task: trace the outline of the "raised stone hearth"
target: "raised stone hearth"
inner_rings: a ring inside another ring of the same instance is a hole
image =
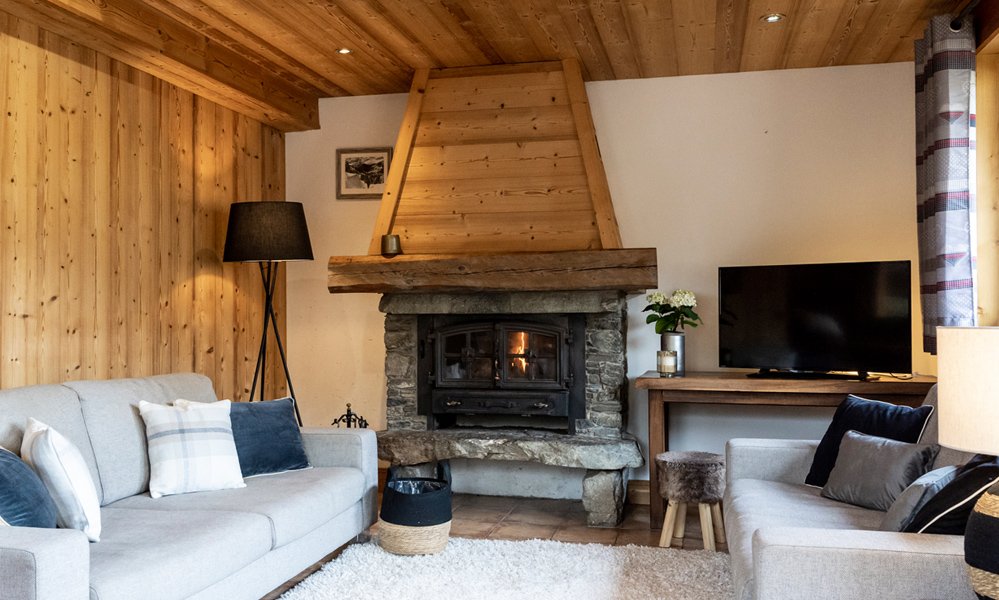
[[[459,458],[511,461],[525,461],[552,466],[585,469],[582,500],[587,516],[587,523],[592,526],[615,526],[620,520],[624,506],[626,481],[623,469],[643,466],[643,458],[633,439],[602,439],[580,436],[571,436],[534,430],[446,429],[426,432],[400,431],[380,432],[378,442],[379,458],[395,465],[415,465]]]
[[[594,470],[614,470],[626,467],[640,467],[645,463],[633,439],[608,440],[575,436],[532,430],[447,429],[424,432],[385,431],[379,433],[379,458],[395,464],[415,464],[453,458],[463,458],[535,462],[546,465]]]

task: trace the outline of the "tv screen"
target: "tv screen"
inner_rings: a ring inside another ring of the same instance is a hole
[[[911,298],[909,261],[892,261],[768,266],[719,267],[719,366],[767,370],[825,372],[832,371],[911,373]]]

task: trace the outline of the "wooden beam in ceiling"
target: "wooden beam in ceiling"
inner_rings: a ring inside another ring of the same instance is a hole
[[[7,12],[192,92],[214,102],[284,131],[319,128],[317,94],[276,75],[281,69],[273,65],[264,66],[247,58],[248,53],[240,53],[139,0],[107,0],[97,3],[86,0],[8,0],[2,7]]]

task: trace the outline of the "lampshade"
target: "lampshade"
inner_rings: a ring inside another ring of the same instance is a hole
[[[223,256],[224,262],[247,262],[313,260],[313,255],[303,204],[295,202],[266,201],[262,202],[240,202],[231,204]]]
[[[999,454],[999,327],[938,327],[937,332],[938,354],[938,383],[939,443],[944,446],[972,453]]]

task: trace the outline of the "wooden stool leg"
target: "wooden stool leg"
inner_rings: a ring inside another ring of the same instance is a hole
[[[716,543],[727,544],[725,533],[724,524],[720,503],[713,503],[711,507],[712,518],[714,527],[714,534]]]
[[[665,515],[658,547],[671,547],[671,537],[675,524],[678,508],[678,503],[669,499]]]
[[[679,547],[682,547],[682,543],[685,533],[685,528],[687,509],[687,504],[682,502],[678,502],[678,507],[677,516],[673,533],[673,539]]]
[[[711,505],[704,503],[699,503],[698,506],[699,511],[703,545],[705,550],[716,551],[713,525],[712,524],[712,516]]]

